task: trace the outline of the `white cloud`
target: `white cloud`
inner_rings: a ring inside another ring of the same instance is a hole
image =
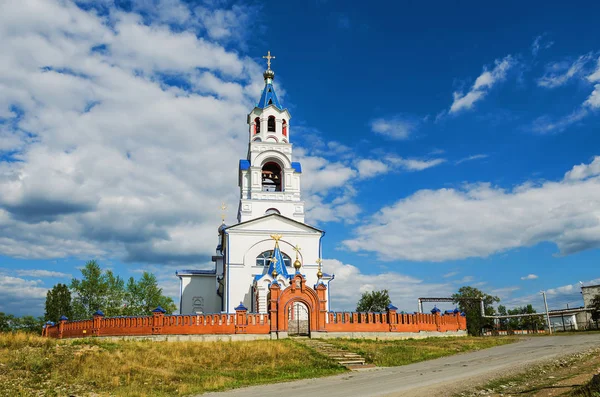
[[[547,88],[555,88],[565,84],[574,77],[581,77],[585,71],[585,67],[592,58],[592,54],[587,54],[577,58],[576,60],[571,63],[565,61],[552,63],[546,66],[546,72],[537,82],[539,86]]]
[[[593,109],[600,109],[600,84],[596,84],[593,91],[588,98],[583,104]]]
[[[530,246],[546,241],[555,243],[563,255],[600,247],[600,177],[595,171],[583,172],[575,168],[563,180],[555,182],[549,181],[539,184],[528,182],[508,190],[485,183],[470,184],[458,189],[421,190],[408,197],[382,209],[354,231],[356,236],[342,243],[350,250],[375,252],[381,260],[443,261],[475,257],[484,257],[513,248]],[[586,179],[573,179],[574,174],[587,175]],[[588,167],[595,168],[597,158]]]
[[[530,280],[537,279],[538,277],[537,275],[533,274],[529,274],[526,276],[524,276],[519,279],[524,280]]]
[[[553,41],[549,41],[545,40],[546,33],[541,35],[537,36],[532,44],[532,49],[531,47],[532,55],[536,57],[540,50],[542,50],[550,48],[554,43]]]
[[[596,156],[591,163],[587,164],[583,163],[574,167],[566,173],[564,178],[565,180],[576,181],[584,180],[591,177],[600,176],[600,156]]]
[[[389,163],[400,167],[408,171],[421,171],[444,163],[446,160],[442,158],[438,158],[426,160],[401,158],[401,157],[390,156],[385,158]]]
[[[466,94],[462,92],[453,92],[453,102],[448,113],[456,113],[463,110],[467,110],[472,108],[474,104],[484,98],[492,87],[499,82],[505,79],[508,71],[517,64],[512,56],[508,54],[505,58],[496,60],[494,68],[490,71],[485,68],[483,73],[478,77],[470,90]]]
[[[386,173],[389,169],[388,165],[382,162],[377,160],[366,159],[362,159],[357,161],[356,165],[360,178],[368,178],[376,176],[376,175]]]
[[[459,274],[458,272],[454,271],[447,273],[442,276],[444,278],[448,278],[453,277]]]
[[[562,132],[572,125],[582,121],[588,116],[589,112],[586,108],[579,108],[567,115],[557,119],[547,116],[541,116],[534,120],[531,127],[532,131],[538,133],[543,134],[557,132]]]
[[[398,140],[403,140],[407,139],[416,132],[419,122],[407,117],[396,116],[392,118],[379,118],[371,121],[371,130],[376,133]]]
[[[463,158],[460,159],[455,162],[456,165],[466,162],[472,161],[475,160],[484,159],[489,157],[489,155],[485,154],[475,154],[477,155],[473,155]]]
[[[587,80],[592,83],[600,81],[600,56],[597,61],[596,69],[593,73],[588,76],[587,75]]]
[[[60,272],[41,269],[19,269],[15,270],[11,270],[11,272],[19,276],[29,277],[50,278],[50,277],[55,278],[72,278],[71,274]]]
[[[89,257],[114,257],[133,262],[199,264],[209,260],[216,244],[215,231],[219,223],[219,203],[224,200],[233,208],[237,207],[238,192],[236,175],[237,161],[246,154],[247,134],[244,130],[247,112],[252,108],[263,86],[261,73],[263,66],[197,34],[196,25],[171,29],[164,21],[183,23],[189,20],[181,2],[164,0],[159,2],[164,12],[159,20],[133,13],[112,10],[108,16],[82,10],[69,1],[12,0],[0,3],[0,118],[0,150],[18,151],[11,155],[15,161],[0,163],[0,253],[14,257],[30,258]],[[355,176],[358,171],[335,162],[316,158],[303,164],[307,171],[313,167],[323,171],[315,180],[306,179],[307,189],[326,193]],[[351,201],[337,202],[325,195],[315,200],[316,205],[335,206],[336,219],[359,210]],[[228,221],[233,220],[234,214],[228,213]]]
[[[453,285],[449,283],[426,283],[422,280],[395,272],[388,272],[373,274],[364,274],[355,266],[343,263],[335,259],[324,259],[323,264],[323,271],[330,274],[335,274],[335,278],[331,283],[331,306],[333,310],[340,310],[351,311],[356,309],[356,305],[362,293],[377,290],[388,289],[392,303],[401,310],[412,312],[417,309],[417,301],[418,297],[437,296],[449,296],[456,291]]]

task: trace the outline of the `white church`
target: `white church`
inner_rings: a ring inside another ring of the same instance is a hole
[[[175,273],[180,279],[180,314],[205,313],[234,313],[237,306],[241,305],[254,313],[268,313],[267,298],[270,285],[275,281],[285,288],[297,272],[305,276],[307,285],[325,284],[328,288],[335,275],[324,274],[321,269],[321,259],[323,231],[305,223],[304,203],[301,196],[301,184],[302,170],[301,163],[293,161],[290,123],[291,115],[279,102],[273,85],[274,73],[270,67],[272,57],[270,51],[266,57],[268,67],[264,74],[265,86],[259,101],[247,118],[249,129],[249,145],[247,158],[239,161],[239,178],[240,198],[236,225],[227,226],[223,223],[218,229],[218,243],[213,260],[216,266],[211,270],[180,270]],[[329,312],[329,298],[325,307]]]

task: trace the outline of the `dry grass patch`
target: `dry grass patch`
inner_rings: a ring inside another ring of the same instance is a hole
[[[328,375],[344,372],[342,368],[310,350],[289,340],[272,341],[226,342],[203,343],[198,342],[111,341],[102,339],[62,340],[49,339],[23,334],[0,334],[0,396],[63,396],[74,395],[149,396],[170,396],[204,392],[257,384]]]
[[[375,340],[353,339],[330,339],[326,341],[344,349],[361,354],[367,361],[378,366],[396,366],[409,364],[459,353],[483,349],[515,342],[518,338],[506,337],[440,337],[436,338],[400,340]]]

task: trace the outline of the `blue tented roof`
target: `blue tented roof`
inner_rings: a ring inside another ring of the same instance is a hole
[[[277,97],[272,83],[267,83],[264,88],[260,99],[256,107],[263,108],[263,109],[272,104],[279,109],[283,109]]]

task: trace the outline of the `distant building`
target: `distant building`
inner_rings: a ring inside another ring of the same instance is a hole
[[[600,295],[600,285],[592,285],[590,286],[583,286],[581,287],[584,304],[584,307],[589,308],[593,305],[591,303],[592,301],[596,295]]]

